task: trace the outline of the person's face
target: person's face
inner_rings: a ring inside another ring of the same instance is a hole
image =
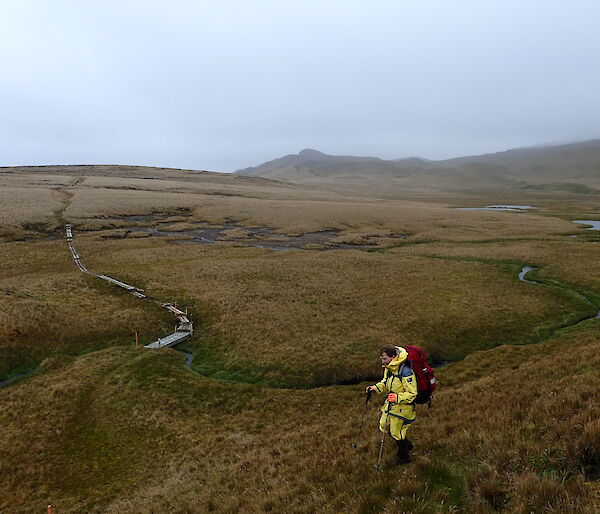
[[[384,353],[380,355],[380,357],[382,365],[387,365],[392,361],[394,357],[391,357],[389,356],[385,353]]]

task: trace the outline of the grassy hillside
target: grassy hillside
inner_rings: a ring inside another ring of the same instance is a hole
[[[510,512],[596,512],[591,481],[597,480],[600,457],[600,427],[598,423],[598,321],[539,346],[503,347],[475,354],[464,361],[438,371],[442,387],[431,410],[420,409],[418,422],[411,430],[416,447],[414,463],[402,469],[387,468],[382,474],[373,469],[378,443],[375,405],[368,413],[366,435],[358,450],[350,449],[362,406],[362,386],[337,386],[304,391],[273,389],[205,379],[183,368],[181,356],[171,349],[157,352],[114,347],[73,359],[49,359],[36,377],[1,390],[0,473],[3,493],[0,508],[9,512],[33,512],[52,502],[59,512],[219,511],[364,512],[492,512],[500,508]]]

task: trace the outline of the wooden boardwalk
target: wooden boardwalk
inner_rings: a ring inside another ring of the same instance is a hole
[[[73,243],[73,230],[71,224],[65,225],[65,231],[69,249],[76,264],[80,271],[89,274],[126,290],[134,296],[138,298],[157,303],[168,310],[176,316],[178,321],[174,332],[166,337],[160,338],[155,341],[143,346],[146,348],[153,349],[173,346],[186,340],[193,334],[193,325],[186,312],[182,311],[171,303],[164,303],[145,295],[144,290],[132,285],[125,283],[107,275],[99,274],[95,274],[89,271],[81,261],[81,258],[76,249]]]
[[[157,341],[143,346],[146,348],[153,349],[171,346],[175,345],[187,339],[190,335],[190,333],[186,331],[177,331],[163,338],[159,338]]]

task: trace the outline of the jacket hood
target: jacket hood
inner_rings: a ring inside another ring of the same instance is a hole
[[[388,365],[384,365],[383,367],[389,369],[392,373],[397,374],[399,368],[402,363],[405,362],[408,356],[408,352],[403,348],[398,346],[396,347],[398,354]]]

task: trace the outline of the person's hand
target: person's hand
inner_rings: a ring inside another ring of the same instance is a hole
[[[396,403],[397,401],[397,394],[395,393],[389,393],[387,398],[388,402],[392,403]]]
[[[365,390],[366,393],[370,392],[371,390],[371,392],[376,391],[376,387],[374,386],[367,386]]]

